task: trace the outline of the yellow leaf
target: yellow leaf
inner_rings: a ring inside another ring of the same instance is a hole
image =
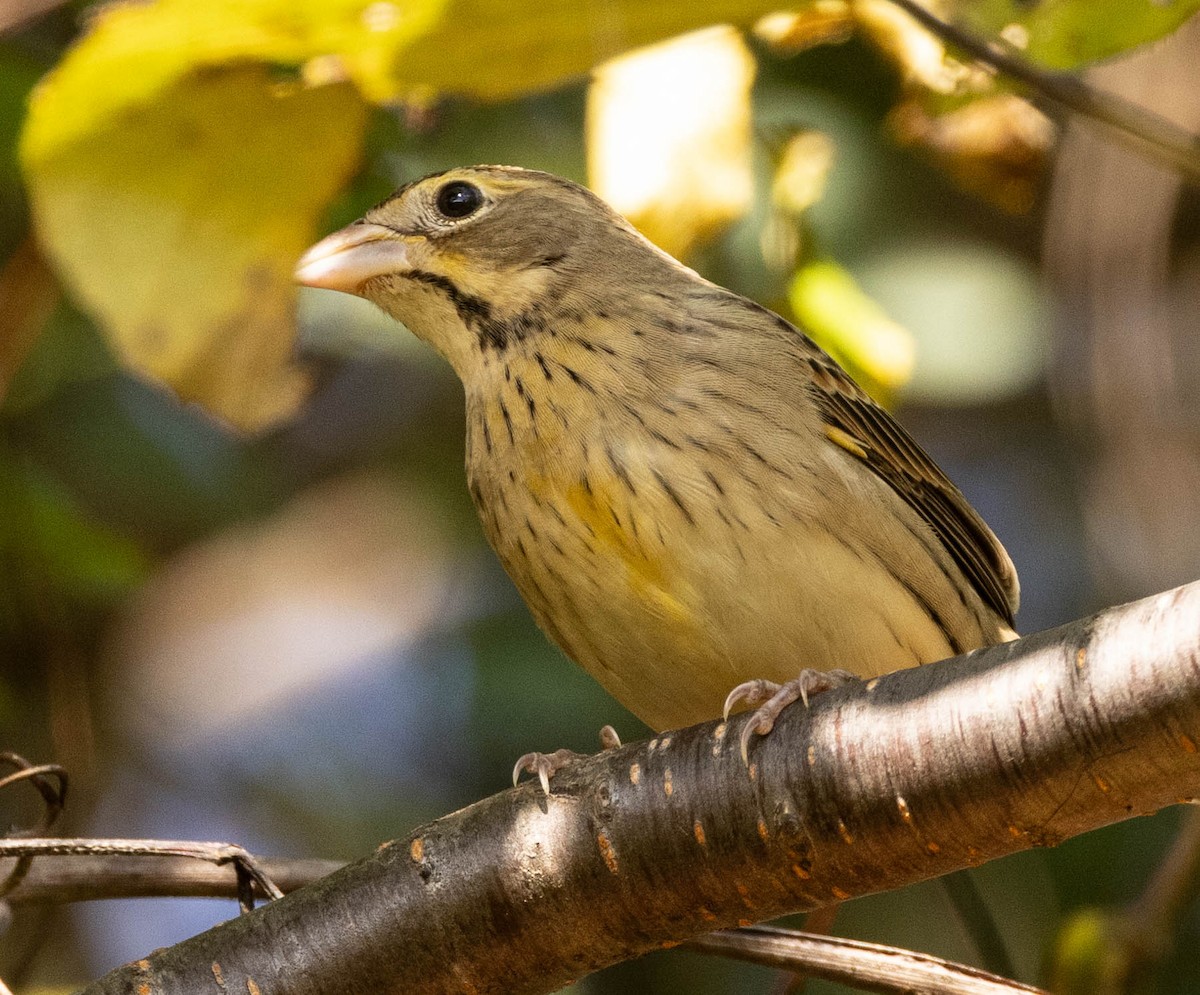
[[[275,80],[265,64],[237,63],[217,69],[194,62],[198,55],[221,58],[262,41],[246,32],[218,43],[204,32],[211,7],[195,28],[157,46],[165,22],[142,6],[114,8],[35,93],[20,148],[37,229],[46,252],[81,304],[99,320],[122,359],[134,369],[169,383],[185,400],[195,401],[240,427],[254,428],[288,415],[304,396],[306,378],[288,365],[294,332],[291,264],[311,238],[320,213],[354,168],[360,153],[365,108],[349,83],[311,89]]]
[[[685,256],[691,247],[744,214],[754,196],[750,151],[750,92],[755,63],[740,34],[731,27],[718,27],[684,36],[621,57],[599,68],[589,93],[587,127],[590,186],[659,246],[676,256]]]
[[[823,132],[808,129],[790,137],[784,146],[779,157],[779,163],[772,181],[772,200],[779,209],[793,216],[800,216],[822,198],[828,177],[833,165],[836,151],[833,141]]]
[[[304,377],[287,366],[293,335],[291,265],[311,236],[319,212],[345,178],[358,155],[363,108],[347,85],[273,94],[263,67],[250,66],[214,75],[189,74],[158,99],[142,107],[129,107],[112,128],[77,133],[71,141],[55,141],[53,112],[44,109],[26,135],[24,151],[36,221],[48,252],[79,298],[109,332],[120,355],[132,367],[170,383],[184,399],[197,401],[241,427],[255,427],[290,413],[304,395]],[[77,96],[74,79],[62,74],[38,95],[40,100],[68,101]]]
[[[991,77],[979,67],[964,63],[948,55],[942,41],[916,22],[910,15],[886,0],[854,0],[853,9],[855,19],[873,43],[893,61],[909,85],[915,85],[940,94],[952,94],[993,85]],[[934,1],[930,8],[940,16],[944,16],[943,3]]]
[[[924,148],[962,187],[1013,214],[1028,213],[1035,204],[1050,151],[1057,136],[1053,122],[1026,100],[1011,94],[1000,93],[980,98],[941,114],[932,113],[915,98],[905,99],[890,115],[891,128],[901,142]]]
[[[566,0],[160,0],[101,6],[86,33],[34,94],[20,148],[39,241],[73,295],[102,324],[125,362],[242,427],[256,427],[287,415],[304,395],[304,379],[286,364],[293,336],[291,266],[314,235],[318,218],[358,164],[367,104],[454,92],[496,100],[556,85],[618,52],[720,19],[749,23],[771,6],[749,0],[721,0],[700,9],[666,0],[612,0],[600,6]]]
[[[754,27],[754,34],[780,54],[793,55],[818,45],[842,43],[852,36],[855,24],[850,0],[814,0],[810,4],[793,11],[776,11],[762,18]]]
[[[503,99],[560,84],[623,52],[706,26],[727,23],[748,27],[760,16],[778,8],[778,4],[756,0],[711,0],[703,4],[680,3],[676,0],[606,0],[602,3],[570,0],[448,0],[436,29],[416,39],[395,57],[394,72],[401,83],[425,85],[439,91],[466,93],[488,99]]]
[[[903,386],[911,377],[915,362],[915,344],[908,330],[888,317],[880,305],[867,295],[844,268],[830,261],[817,261],[802,267],[795,275],[789,289],[789,301],[799,321],[817,341],[854,374],[860,375],[888,394]]]

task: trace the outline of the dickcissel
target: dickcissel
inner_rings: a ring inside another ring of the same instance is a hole
[[[763,705],[753,731],[767,732],[782,706],[832,683],[820,670],[867,677],[940,659],[1012,638],[1019,583],[1009,555],[980,516],[906,431],[803,332],[778,314],[704,279],[657,248],[584,187],[549,174],[511,167],[456,168],[415,181],[308,251],[296,272],[300,283],[358,294],[379,306],[448,359],[466,389],[468,486],[491,544],[543,630],[631,711],[657,730],[717,717],[726,701]]]

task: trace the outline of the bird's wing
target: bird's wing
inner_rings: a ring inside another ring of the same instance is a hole
[[[806,357],[813,371],[814,397],[831,441],[862,460],[927,522],[985,602],[1002,618],[1012,625],[1019,601],[1019,585],[1014,565],[1003,546],[957,488],[898,423],[882,408],[874,402],[835,362],[805,337]]]

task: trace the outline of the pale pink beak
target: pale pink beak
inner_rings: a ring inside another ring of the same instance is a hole
[[[348,226],[328,236],[309,249],[298,262],[294,277],[300,285],[335,290],[358,295],[364,283],[373,277],[390,273],[407,271],[410,267],[404,242],[395,230],[379,225],[359,222]]]

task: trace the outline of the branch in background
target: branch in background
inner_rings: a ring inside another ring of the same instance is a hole
[[[1054,991],[1065,995],[1116,995],[1137,989],[1138,983],[1151,976],[1175,948],[1182,920],[1200,889],[1200,809],[1188,810],[1176,839],[1140,896],[1123,909],[1082,908],[1074,912],[1060,931],[1049,963]]]
[[[27,236],[0,267],[0,300],[5,301],[0,313],[0,402],[4,398],[10,384],[28,353],[33,348],[59,301],[61,292],[53,272],[41,254],[32,236]]]
[[[1194,183],[1200,183],[1200,139],[1169,121],[1114,94],[1098,90],[1076,75],[1043,69],[1018,56],[1009,48],[979,38],[959,26],[945,22],[913,0],[890,0],[933,34],[972,57],[1067,109],[1108,128],[1128,145],[1167,166]]]
[[[228,864],[219,865],[190,857],[155,854],[151,856],[110,853],[100,854],[73,852],[69,855],[43,855],[36,858],[23,881],[3,900],[12,906],[125,898],[187,897],[238,898],[238,881],[236,869]],[[285,894],[343,867],[343,861],[313,859],[256,858],[256,863],[266,877]],[[174,843],[174,848],[197,847],[196,843]],[[84,844],[103,841],[65,840],[58,842]],[[258,898],[268,897],[256,888]],[[0,860],[0,873],[7,862]]]
[[[759,926],[730,931],[720,931],[686,943],[689,949],[792,970],[802,970],[807,976],[845,983],[866,991],[894,993],[918,991],[926,995],[1049,995],[1041,989],[1017,983],[980,970],[931,956],[866,942]]]
[[[1181,920],[1200,890],[1200,810],[1193,808],[1186,812],[1183,824],[1170,849],[1141,894],[1121,915],[1127,945],[1131,948],[1131,977],[1139,976],[1170,949]]]
[[[1053,845],[1081,832],[1200,796],[1200,582],[1026,639],[820,695],[809,710],[789,708],[770,737],[754,741],[749,769],[739,759],[737,741],[744,717],[725,723],[711,722],[589,758],[560,772],[547,799],[535,783],[504,792],[443,818],[298,892],[110,974],[87,989],[88,995],[129,991],[142,984],[162,995],[202,990],[218,961],[229,989],[256,985],[287,993],[414,992],[548,992],[601,967],[719,928],[747,924],[934,877],[1030,847]]]
[[[23,878],[32,857],[43,855],[109,857],[131,856],[140,858],[161,856],[182,857],[211,863],[219,867],[230,866],[234,869],[239,888],[239,901],[244,912],[253,908],[255,887],[259,894],[274,899],[282,897],[282,892],[263,870],[254,856],[239,845],[227,843],[145,839],[63,838],[21,838],[0,840],[0,857],[15,857]]]
[[[32,826],[10,830],[8,838],[32,838],[47,835],[60,815],[65,804],[69,779],[65,768],[55,764],[34,765],[15,752],[3,751],[0,755],[0,769],[12,768],[12,773],[0,777],[0,790],[19,785],[28,785],[38,793],[42,802],[42,810],[36,823]],[[32,854],[24,854],[19,856],[0,876],[0,898],[5,898],[23,879],[31,867]]]

